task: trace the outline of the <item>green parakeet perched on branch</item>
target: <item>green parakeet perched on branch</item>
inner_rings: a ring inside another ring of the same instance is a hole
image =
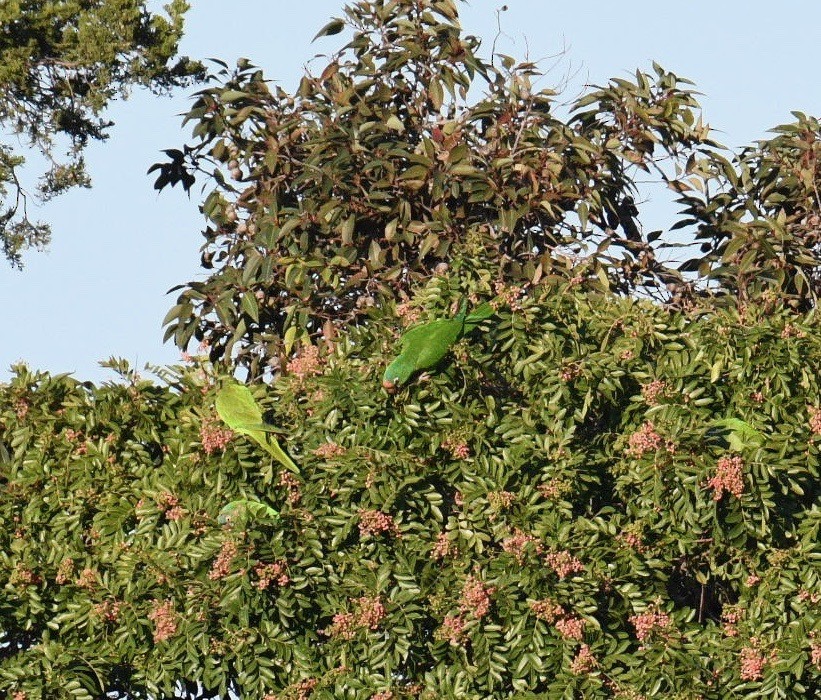
[[[276,438],[270,433],[279,432],[276,428],[264,423],[261,409],[254,399],[248,387],[231,381],[221,388],[216,398],[215,407],[219,416],[234,432],[246,435],[255,441],[285,468],[299,474],[299,468],[280,446]]]
[[[400,385],[405,384],[414,373],[433,368],[444,358],[455,343],[473,330],[483,321],[493,315],[495,308],[488,302],[481,304],[470,314],[466,313],[467,303],[463,302],[459,311],[453,318],[436,320],[415,327],[407,331],[401,338],[401,352],[386,369],[383,378],[383,387],[391,393]]]
[[[244,524],[250,517],[259,522],[275,522],[279,520],[279,512],[269,506],[258,501],[246,499],[239,499],[229,503],[222,508],[218,516],[218,522],[222,525],[233,525],[239,522]]]

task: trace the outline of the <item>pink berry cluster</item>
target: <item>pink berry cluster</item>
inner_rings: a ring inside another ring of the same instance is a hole
[[[309,678],[298,682],[294,685],[290,686],[286,695],[279,696],[271,693],[264,695],[262,700],[308,700],[316,687],[319,683],[318,679],[313,678]]]
[[[637,458],[642,456],[648,452],[654,452],[661,448],[664,444],[663,438],[656,431],[653,421],[646,421],[639,429],[628,438],[628,443],[627,454]]]
[[[254,567],[254,572],[257,576],[256,587],[260,590],[266,590],[273,583],[280,587],[284,587],[290,583],[290,578],[286,572],[287,564],[283,561],[278,561],[271,563],[260,563]]]
[[[292,359],[287,363],[286,368],[287,372],[294,375],[301,382],[311,376],[320,374],[322,371],[322,366],[319,347],[315,345],[305,345],[301,349],[297,356]]]
[[[74,562],[72,558],[64,558],[58,567],[55,578],[55,582],[59,585],[64,585],[70,581],[73,575],[74,566]]]
[[[485,616],[489,613],[491,604],[491,596],[495,591],[495,587],[491,586],[487,586],[479,579],[473,575],[469,575],[466,580],[462,590],[461,598],[459,606],[462,613],[470,614],[479,619]]]
[[[203,421],[199,431],[201,443],[206,454],[210,455],[217,451],[222,451],[233,438],[235,434],[229,429],[223,428],[215,419]]]
[[[456,459],[464,460],[468,458],[471,453],[470,448],[465,441],[457,436],[450,435],[444,438],[441,444],[442,448],[447,451]]]
[[[359,528],[360,536],[364,537],[369,536],[376,536],[384,533],[396,536],[400,535],[399,527],[391,516],[378,510],[361,509],[358,513],[359,517]]]
[[[383,690],[371,695],[370,700],[396,700],[396,696],[392,691],[388,690]]]
[[[431,552],[431,557],[435,560],[439,560],[458,555],[458,549],[448,537],[445,532],[440,532]]]
[[[579,617],[570,615],[559,619],[555,623],[555,628],[565,639],[578,641],[582,641],[584,636],[585,621]]]
[[[328,441],[313,450],[313,454],[324,459],[329,459],[346,454],[346,449],[334,442]]]
[[[92,590],[96,588],[98,580],[98,574],[93,568],[84,568],[75,582],[75,585],[80,588],[83,588],[88,590]]]
[[[570,491],[571,487],[569,483],[562,479],[557,478],[553,478],[548,481],[537,486],[537,490],[543,498],[550,500],[554,500],[558,498],[562,495]]]
[[[354,601],[354,612],[341,612],[334,615],[330,626],[322,631],[326,635],[348,640],[353,639],[359,630],[365,629],[375,631],[386,615],[386,609],[380,597],[363,596]]]
[[[547,564],[557,575],[561,580],[574,573],[578,573],[584,570],[584,566],[581,561],[572,555],[568,551],[562,550],[557,552],[550,552],[545,555],[545,560]]]
[[[729,605],[724,607],[721,614],[722,628],[725,635],[729,637],[738,637],[738,625],[743,617],[743,612],[741,606],[737,605]]]
[[[111,600],[106,600],[93,606],[93,613],[103,620],[110,622],[115,622],[118,618],[123,604],[121,601]]]
[[[642,386],[641,393],[642,397],[647,404],[651,406],[655,406],[659,403],[659,399],[664,397],[668,390],[668,386],[667,383],[661,380],[655,380]]]
[[[649,638],[653,633],[659,633],[663,635],[670,628],[672,621],[669,615],[660,611],[656,608],[650,608],[646,612],[628,617],[635,630],[637,639],[642,642]]]
[[[466,634],[466,623],[465,618],[461,615],[446,615],[441,626],[436,634],[437,637],[446,641],[452,646],[461,646],[464,642]]]
[[[156,499],[158,507],[163,510],[166,518],[171,521],[176,521],[180,520],[184,517],[185,513],[184,509],[179,504],[179,498],[173,494],[167,491],[160,494]]]
[[[581,675],[589,673],[595,669],[598,665],[598,661],[592,653],[588,644],[582,644],[579,649],[570,666],[570,671],[575,675]]]
[[[290,472],[283,471],[280,475],[279,480],[279,485],[287,490],[288,494],[286,499],[289,504],[293,506],[297,505],[302,498],[300,481]]]
[[[224,578],[229,575],[233,561],[238,553],[237,543],[232,540],[226,540],[222,543],[220,551],[212,565],[208,575],[209,580],[218,580]]]
[[[501,510],[509,508],[513,504],[516,499],[516,494],[509,491],[501,490],[488,492],[487,497],[489,503],[492,508],[496,510]]]
[[[582,641],[584,636],[585,622],[582,618],[567,613],[563,607],[549,598],[530,602],[530,608],[538,618],[554,626],[557,632],[565,639],[576,641]]]
[[[513,555],[519,564],[523,564],[526,556],[529,551],[540,555],[543,551],[543,547],[537,538],[524,532],[519,528],[514,528],[512,535],[504,539],[501,544],[503,551]]]
[[[751,638],[751,645],[743,647],[740,653],[740,676],[743,681],[753,681],[760,680],[763,676],[763,671],[769,660],[760,650],[758,646],[758,640],[755,638]]]
[[[737,499],[742,496],[744,489],[743,469],[744,465],[743,459],[739,455],[728,456],[725,455],[718,460],[715,475],[708,480],[708,486],[714,490],[713,499],[717,501],[723,497],[725,491],[734,495]]]
[[[538,619],[540,619],[552,624],[558,619],[566,614],[564,608],[555,602],[549,599],[543,599],[530,602],[530,607]]]
[[[814,435],[821,435],[821,408],[815,407],[809,407],[809,425],[810,429]]]
[[[172,601],[168,601],[162,602],[155,600],[152,605],[152,609],[148,614],[148,619],[152,621],[154,625],[154,631],[153,638],[155,643],[167,640],[177,632],[178,626],[177,616]]]

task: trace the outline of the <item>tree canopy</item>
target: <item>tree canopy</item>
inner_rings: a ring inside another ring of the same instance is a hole
[[[168,337],[185,349],[193,337],[209,344],[212,360],[223,358],[259,377],[276,368],[300,342],[313,342],[365,317],[370,306],[406,298],[414,285],[442,269],[452,258],[482,250],[497,267],[500,280],[529,285],[551,277],[574,279],[584,288],[647,296],[680,306],[704,302],[737,303],[769,293],[807,310],[818,296],[819,226],[817,193],[820,124],[802,114],[775,137],[733,154],[712,139],[690,82],[659,66],[587,91],[563,109],[555,91],[533,87],[542,76],[537,64],[502,55],[483,55],[480,40],[461,31],[455,1],[353,2],[317,36],[347,37],[319,71],[305,75],[294,95],[268,82],[260,69],[243,60],[235,70],[223,65],[185,117],[193,126],[193,143],[168,151],[170,159],[154,166],[157,188],[202,179],[210,192],[201,206],[207,220],[201,261],[208,277],[185,285],[166,319]],[[640,178],[665,184],[684,209],[667,231],[645,231],[641,224]]]
[[[150,11],[146,0],[5,0],[0,7],[0,127],[6,135],[17,135],[47,158],[48,167],[35,190],[37,198],[47,199],[76,186],[87,187],[91,183],[83,162],[83,151],[89,140],[104,140],[111,122],[105,118],[105,108],[113,98],[126,96],[133,86],[143,86],[159,93],[189,82],[201,73],[200,65],[185,58],[175,59],[188,3],[183,0],[172,0],[165,8],[167,14]],[[30,219],[28,196],[20,175],[26,157],[10,143],[0,143],[0,239],[6,259],[21,267],[21,254],[26,248],[46,246],[50,237],[49,225]]]
[[[165,333],[182,347],[201,341],[180,367],[152,368],[159,381],[143,378],[121,361],[109,360],[120,380],[100,385],[16,367],[13,380],[0,386],[0,626],[0,692],[16,700],[224,698],[230,693],[261,700],[565,700],[571,698],[722,700],[728,697],[801,700],[821,694],[821,330],[818,317],[819,121],[802,113],[767,139],[733,154],[712,139],[689,83],[659,66],[587,91],[562,111],[555,93],[533,88],[539,66],[497,54],[482,58],[480,39],[462,34],[455,0],[358,0],[318,33],[343,40],[318,75],[306,74],[295,94],[270,84],[248,60],[219,67],[186,116],[195,139],[152,167],[157,186],[206,184],[203,262],[208,278],[181,285]],[[638,179],[650,174],[668,187],[683,209],[671,228],[685,236],[685,261],[666,261],[670,231],[644,231]],[[382,382],[404,349],[419,359],[430,328],[444,328],[430,354]]]

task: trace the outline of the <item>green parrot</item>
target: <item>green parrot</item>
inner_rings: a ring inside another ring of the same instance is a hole
[[[216,411],[220,417],[234,432],[247,435],[255,441],[283,466],[293,472],[299,473],[298,467],[280,446],[276,438],[269,433],[279,432],[272,426],[264,423],[261,410],[247,386],[235,382],[231,382],[222,387],[218,393],[215,403]]]
[[[466,313],[467,303],[463,301],[460,310],[453,318],[435,320],[415,327],[405,332],[401,339],[401,352],[385,370],[382,383],[387,392],[393,393],[399,385],[405,384],[414,373],[435,367],[446,355],[455,343],[473,330],[483,321],[493,315],[495,308],[488,302],[481,304],[470,314]]]
[[[747,422],[734,418],[714,419],[708,424],[709,428],[706,434],[709,439],[717,439],[734,451],[741,452],[747,447],[760,447],[764,442],[764,435],[755,429]]]
[[[239,522],[246,522],[250,515],[257,521],[278,521],[280,516],[279,512],[269,506],[258,501],[246,499],[239,499],[231,502],[225,505],[220,511],[218,515],[218,522],[222,525],[233,525]]]

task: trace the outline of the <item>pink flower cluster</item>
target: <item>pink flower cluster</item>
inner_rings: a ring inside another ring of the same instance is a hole
[[[462,460],[467,459],[471,453],[470,448],[464,440],[454,436],[448,436],[441,442],[441,447],[450,453],[454,458]]]
[[[294,506],[298,504],[301,499],[301,486],[299,481],[294,475],[289,472],[284,471],[280,474],[279,483],[280,485],[288,490],[287,501],[290,505]]]
[[[821,408],[815,407],[809,407],[809,425],[810,429],[814,435],[821,435]]]
[[[377,510],[360,509],[358,513],[359,517],[359,531],[361,536],[375,536],[384,533],[399,536],[400,532],[398,527],[392,516]]]
[[[450,646],[460,646],[464,642],[466,622],[462,615],[447,615],[444,619],[442,625],[437,632],[437,636],[442,639],[449,642]]]
[[[272,563],[261,563],[254,567],[254,572],[258,578],[255,586],[260,590],[265,590],[273,583],[280,587],[286,586],[290,582],[290,578],[286,572],[287,564],[283,561],[279,561]]]
[[[571,555],[568,551],[563,550],[556,552],[550,552],[544,556],[547,564],[557,575],[561,580],[572,574],[580,572],[584,570],[584,566],[580,560]]]
[[[109,622],[115,622],[118,618],[123,604],[121,601],[109,600],[93,605],[94,614],[103,619]]]
[[[237,544],[232,540],[225,540],[222,545],[219,553],[212,565],[208,575],[209,580],[216,580],[224,578],[230,574],[232,563],[238,553]]]
[[[223,450],[234,437],[234,433],[229,429],[223,428],[214,420],[202,422],[202,424],[199,431],[201,442],[206,454],[210,455],[219,450]]]
[[[744,647],[740,653],[740,676],[743,681],[753,681],[761,679],[763,675],[763,671],[768,661],[767,657],[763,655],[757,646],[757,639],[751,638],[752,645]]]
[[[360,629],[376,630],[386,615],[386,609],[380,597],[364,596],[354,600],[355,612],[343,612],[335,614],[332,619],[332,624],[322,632],[326,635],[351,640]]]
[[[714,490],[713,499],[717,501],[721,499],[725,491],[729,492],[737,498],[740,498],[744,490],[743,468],[744,464],[743,459],[737,455],[731,456],[723,456],[718,461],[715,475],[708,482],[708,486]]]
[[[598,666],[598,662],[587,644],[582,644],[577,653],[570,666],[570,671],[575,675],[582,675],[590,672]]]
[[[322,365],[320,359],[320,351],[318,346],[314,345],[304,345],[296,357],[295,357],[287,363],[286,370],[297,377],[299,381],[303,381],[310,376],[322,373]]]
[[[567,616],[557,620],[555,624],[556,630],[566,639],[578,641],[583,641],[585,624],[584,619],[574,616]]]
[[[313,450],[313,454],[324,459],[329,459],[346,454],[346,449],[334,442],[328,441]]]
[[[514,528],[512,535],[503,540],[501,544],[503,551],[513,555],[519,564],[523,564],[528,549],[537,554],[541,554],[543,550],[543,546],[536,537],[525,533],[524,531],[518,528]]]
[[[489,613],[491,602],[490,596],[495,592],[495,587],[490,586],[486,586],[475,576],[469,575],[466,580],[462,590],[461,598],[459,607],[462,613],[471,613],[475,618],[480,619]]]
[[[634,627],[637,639],[643,642],[654,632],[664,633],[672,624],[672,620],[669,615],[660,611],[654,607],[645,612],[629,617],[629,621]]]
[[[645,402],[649,405],[653,406],[659,404],[659,398],[664,396],[668,389],[667,383],[661,380],[655,380],[643,386],[642,385],[641,394]]]
[[[171,521],[176,521],[180,520],[184,517],[185,513],[184,509],[179,506],[179,498],[173,494],[167,491],[160,494],[156,499],[159,507],[163,511],[166,518]]]
[[[640,428],[628,438],[628,445],[627,454],[638,458],[649,452],[654,452],[663,446],[664,440],[656,431],[653,421],[646,421]]]
[[[446,532],[440,532],[431,552],[431,557],[436,561],[449,557],[458,555],[458,550],[448,538]]]
[[[152,610],[148,614],[148,619],[154,623],[154,633],[153,638],[155,643],[166,640],[176,634],[178,627],[177,617],[171,600],[162,603],[155,600],[152,606]]]

